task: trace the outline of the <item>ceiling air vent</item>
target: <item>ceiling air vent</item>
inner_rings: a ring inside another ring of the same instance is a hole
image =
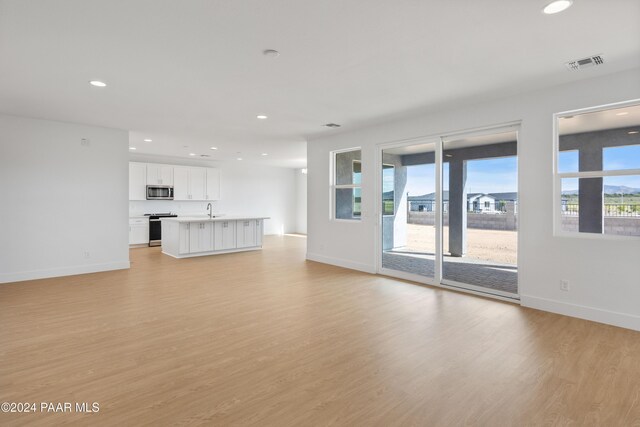
[[[328,123],[323,125],[324,127],[333,128],[337,128],[341,126],[341,125],[333,123]]]
[[[602,54],[593,56],[581,59],[570,61],[565,64],[568,69],[572,71],[577,71],[598,65],[603,65],[604,61]]]

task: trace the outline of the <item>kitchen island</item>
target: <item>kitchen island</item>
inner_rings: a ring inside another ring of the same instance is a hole
[[[263,222],[269,217],[223,216],[221,217],[186,217],[162,218],[162,253],[177,258],[183,258],[262,249],[264,231]]]

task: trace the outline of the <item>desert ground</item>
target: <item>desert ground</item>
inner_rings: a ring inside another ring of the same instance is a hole
[[[497,263],[515,265],[517,264],[517,232],[513,231],[473,229],[467,229],[467,252],[465,257],[479,260],[492,261]],[[430,225],[407,224],[407,247],[402,249],[413,252],[421,252],[434,253],[435,247],[435,227]],[[448,241],[449,227],[443,227],[444,254],[448,254]]]

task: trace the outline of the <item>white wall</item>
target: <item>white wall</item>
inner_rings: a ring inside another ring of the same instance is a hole
[[[521,120],[521,130],[519,134],[519,286],[523,305],[590,319],[640,330],[640,278],[637,267],[640,256],[640,240],[607,240],[591,238],[553,237],[552,186],[552,113],[640,98],[640,68],[624,72],[590,79],[504,99],[447,111],[427,113],[362,129],[314,140],[308,142],[308,191],[315,196],[309,199],[308,258],[375,273],[377,239],[374,189],[376,144],[430,135],[441,135],[462,130]],[[358,222],[335,222],[329,220],[329,196],[330,150],[362,146],[362,175],[363,219]],[[559,291],[560,279],[568,279],[572,283],[570,292]]]
[[[129,267],[127,202],[128,184],[128,132],[119,130],[4,115],[0,115],[0,181],[2,185],[2,196],[0,200],[0,282],[7,282],[116,269]],[[81,146],[81,138],[89,139],[89,147]]]
[[[297,215],[296,224],[296,233],[303,234],[307,234],[307,174],[303,174],[301,169],[296,169],[296,201],[297,205],[296,210]]]
[[[240,161],[228,162],[221,162],[136,154],[130,154],[130,161],[198,166],[219,168],[221,172],[221,199],[212,203],[214,212],[227,215],[262,215],[270,217],[265,222],[265,234],[282,234],[296,231],[296,169],[259,165]],[[130,215],[169,211],[184,215],[191,214],[206,214],[207,202],[169,201],[131,201],[129,207]]]

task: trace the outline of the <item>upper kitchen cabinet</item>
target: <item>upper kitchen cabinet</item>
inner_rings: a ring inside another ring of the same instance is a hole
[[[219,169],[211,168],[206,168],[206,200],[220,200],[220,173]]]
[[[174,185],[174,167],[170,165],[154,164],[147,164],[147,176],[146,174],[147,185]]]
[[[129,162],[129,200],[146,200],[146,191],[147,169],[147,164],[141,163]]]
[[[207,172],[205,168],[195,167],[188,167],[176,166],[174,169],[174,200],[206,200]]]

